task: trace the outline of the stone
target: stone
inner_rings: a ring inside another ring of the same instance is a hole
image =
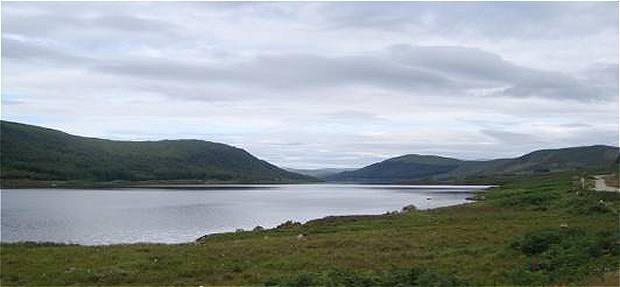
[[[409,205],[408,205],[402,208],[402,212],[404,212],[404,213],[417,211],[417,207],[415,205],[411,204]]]

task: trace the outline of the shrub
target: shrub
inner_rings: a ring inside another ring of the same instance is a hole
[[[307,286],[354,286],[358,287],[385,286],[434,286],[441,287],[466,285],[451,274],[448,274],[431,269],[421,268],[412,268],[410,269],[395,269],[390,271],[369,273],[345,271],[336,269],[320,272],[304,272],[288,277],[271,279],[264,284],[267,286],[294,286],[298,287]]]
[[[508,274],[514,284],[533,284],[550,283],[577,282],[595,274],[601,274],[607,271],[606,266],[612,266],[617,263],[619,254],[617,242],[618,232],[610,232],[588,233],[580,229],[547,229],[533,232],[518,238],[510,244],[511,248],[518,250],[527,255],[536,257],[537,265],[537,270],[532,270],[528,263],[528,268],[515,270]]]
[[[287,220],[287,221],[281,224],[276,227],[278,229],[283,229],[296,228],[301,226],[302,224],[298,222],[295,222],[291,220]]]
[[[555,200],[559,198],[558,194],[551,192],[542,191],[540,192],[535,192],[521,193],[515,194],[509,197],[501,199],[498,203],[503,206],[526,207],[534,207],[538,208],[549,205],[551,203]]]
[[[574,235],[584,232],[577,229],[562,230],[558,229],[547,229],[529,233],[512,241],[511,246],[512,248],[520,251],[527,255],[535,255],[547,250],[553,244],[560,243],[564,237],[571,236],[576,236]]]
[[[566,201],[565,206],[573,213],[581,215],[593,215],[614,212],[614,209],[611,207],[617,206],[618,199],[618,195],[616,194],[601,192],[590,192],[586,191],[577,196],[570,197]]]

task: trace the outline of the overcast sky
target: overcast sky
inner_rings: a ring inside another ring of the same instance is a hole
[[[618,145],[618,3],[487,3],[280,3],[208,3],[118,2],[100,3],[2,2],[2,119],[55,128],[78,135],[128,140],[196,138],[235,145],[279,166],[302,168],[335,167],[359,167],[394,156],[411,153],[434,154],[469,159],[512,157],[535,149],[597,144]]]

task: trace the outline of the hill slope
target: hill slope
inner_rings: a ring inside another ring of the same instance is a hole
[[[0,143],[1,178],[6,179],[110,181],[115,180],[202,180],[248,182],[272,182],[313,181],[313,178],[286,171],[255,157],[244,150],[223,144],[197,140],[174,140],[152,141],[116,141],[75,136],[55,130],[1,120]]]
[[[324,178],[342,172],[356,170],[355,168],[333,168],[311,169],[302,169],[288,168],[284,168],[285,170],[296,173],[313,177],[318,178]]]
[[[412,154],[389,159],[357,170],[340,173],[327,177],[328,180],[337,181],[378,183],[385,182],[401,182],[416,179],[424,178],[439,174],[443,174],[452,171],[461,165],[462,161],[455,159],[436,156]]]
[[[597,145],[595,146],[573,147],[568,148],[541,150],[530,153],[517,158],[507,159],[500,159],[485,161],[468,161],[429,155],[407,155],[389,159],[354,171],[339,173],[326,178],[331,181],[361,182],[370,183],[401,183],[425,180],[462,180],[509,175],[543,173],[578,169],[582,168],[595,169],[607,169],[618,164],[619,152],[617,147]]]

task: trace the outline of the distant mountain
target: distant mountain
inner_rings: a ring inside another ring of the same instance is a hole
[[[462,164],[462,161],[450,158],[436,156],[412,154],[393,158],[377,163],[368,166],[357,170],[344,172],[336,174],[326,177],[327,180],[334,181],[361,182],[371,182],[375,183],[388,182],[402,182],[414,179],[419,179],[439,174],[443,174],[455,169]]]
[[[374,183],[402,183],[429,180],[441,181],[448,180],[461,180],[520,174],[543,173],[583,168],[594,169],[606,169],[618,164],[619,154],[619,147],[597,145],[595,146],[576,147],[557,149],[539,150],[517,158],[480,161],[469,161],[430,155],[422,155],[412,154],[389,159],[357,170],[339,173],[327,177],[327,181]]]
[[[156,180],[198,180],[240,182],[272,182],[317,181],[314,178],[286,171],[255,157],[244,150],[223,144],[198,140],[127,141],[116,141],[76,136],[52,129],[5,121],[0,121],[0,175],[2,179],[108,181],[119,180],[133,181]]]
[[[324,178],[342,172],[356,170],[355,168],[333,168],[311,169],[300,169],[288,168],[284,168],[285,170],[296,173],[314,177],[319,178]]]

